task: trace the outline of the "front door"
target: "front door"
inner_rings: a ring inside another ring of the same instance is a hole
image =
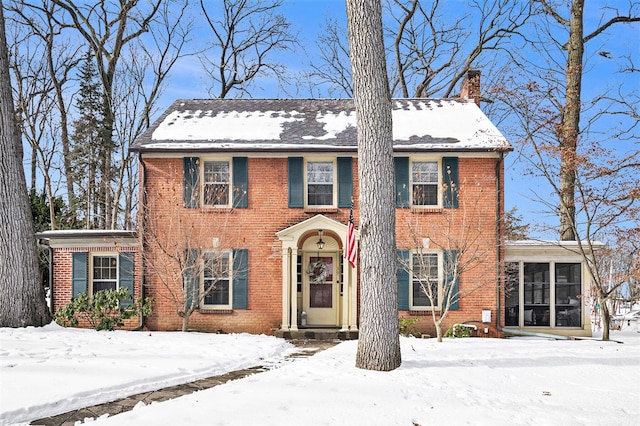
[[[307,315],[307,326],[337,326],[339,322],[338,314],[339,310],[339,280],[340,274],[337,253],[323,253],[321,254],[304,254],[304,262],[306,272],[303,279],[303,309]]]

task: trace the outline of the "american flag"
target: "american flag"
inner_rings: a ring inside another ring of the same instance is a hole
[[[355,233],[353,215],[353,203],[352,201],[350,212],[348,224],[347,236],[345,256],[352,268],[355,268],[356,262],[356,254]]]

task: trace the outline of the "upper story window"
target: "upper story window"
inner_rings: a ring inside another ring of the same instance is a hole
[[[458,208],[459,183],[458,178],[458,157],[426,158],[419,156],[415,158],[402,156],[394,158],[394,172],[396,207],[403,208]]]
[[[183,204],[185,208],[215,207],[247,208],[249,204],[248,195],[249,191],[248,182],[248,157],[216,158],[183,157]]]
[[[439,307],[440,280],[438,272],[439,270],[438,253],[414,253],[412,256],[412,279],[411,283],[412,287],[411,292],[412,297],[411,302],[412,309],[421,309],[432,306],[433,299],[433,306]]]
[[[231,279],[232,275],[230,257],[231,259],[231,252],[225,251],[223,252],[208,252],[203,255],[204,266],[203,271],[203,287],[206,294],[203,300],[204,307],[216,308],[231,309],[232,291]]]
[[[412,206],[438,206],[439,169],[437,161],[413,161],[411,177],[412,181]]]
[[[204,161],[203,168],[203,194],[204,205],[209,206],[229,206],[231,197],[230,192],[231,187],[230,182],[230,177],[231,173],[229,161]]]
[[[335,169],[333,161],[307,161],[306,166],[306,177],[307,183],[306,187],[307,193],[306,206],[335,206],[334,185],[335,180],[334,171]]]
[[[116,290],[118,281],[118,256],[114,254],[115,255],[96,255],[92,256],[92,294],[96,294],[98,291],[105,290]]]

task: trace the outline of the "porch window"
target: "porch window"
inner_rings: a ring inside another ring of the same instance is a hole
[[[334,163],[331,161],[307,161],[307,206],[334,206]]]
[[[439,290],[438,257],[438,253],[414,253],[412,257],[412,285],[411,296],[412,294],[411,306],[416,309],[421,309],[432,306],[432,300],[435,307],[439,306]]]
[[[208,206],[229,206],[231,197],[230,194],[230,166],[229,161],[204,161],[203,172],[203,177],[204,183],[203,187],[204,195],[204,204]]]
[[[230,281],[232,276],[230,257],[230,252],[209,252],[204,254],[203,259],[204,263],[203,274],[203,281],[204,291],[208,292],[204,298],[203,303],[204,307],[231,308],[231,302],[232,298]]]
[[[582,304],[580,300],[581,292],[581,265],[578,263],[557,263],[555,266],[555,279],[556,283],[555,290],[555,313],[556,327],[580,327],[582,322]]]
[[[92,278],[92,294],[96,294],[98,291],[105,290],[116,290],[118,279],[118,259],[117,255],[94,255],[92,258],[92,265],[93,269]]]
[[[524,326],[550,326],[550,292],[551,288],[550,277],[550,269],[548,263],[524,263]]]
[[[412,171],[411,175],[412,183],[412,205],[417,206],[438,206],[438,179],[439,173],[437,161],[414,161],[412,164]]]

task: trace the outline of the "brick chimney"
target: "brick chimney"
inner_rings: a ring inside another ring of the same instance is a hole
[[[462,83],[461,88],[460,97],[464,99],[473,99],[479,108],[480,107],[481,95],[481,91],[480,82],[481,72],[478,70],[469,70],[466,75]]]

